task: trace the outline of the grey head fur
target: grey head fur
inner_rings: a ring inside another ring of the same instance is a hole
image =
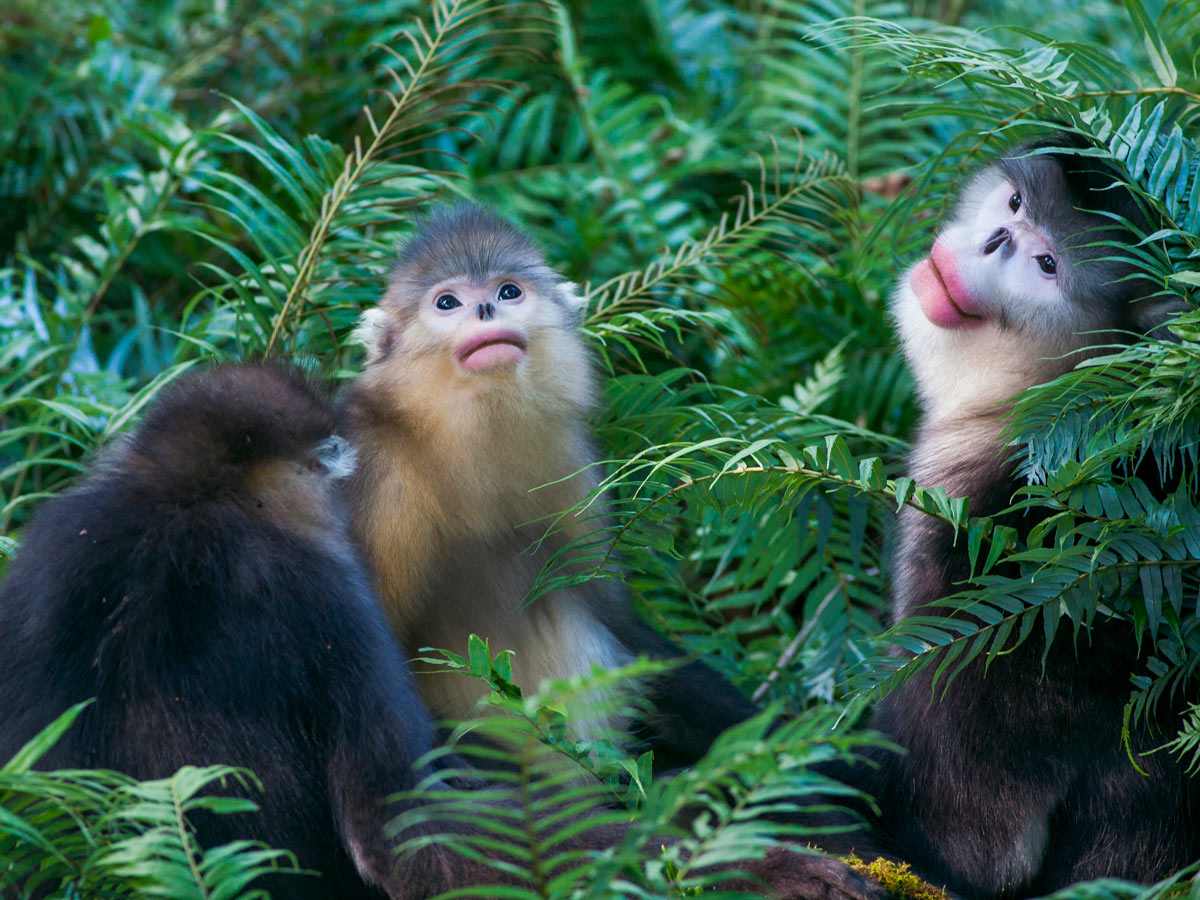
[[[419,298],[442,280],[463,276],[476,283],[507,274],[532,285],[540,296],[555,302],[574,320],[578,313],[568,297],[568,283],[547,265],[542,254],[523,232],[509,221],[484,206],[468,201],[461,201],[452,205],[436,207],[402,246],[392,274],[392,284],[402,288],[399,292],[390,292],[386,302],[407,306],[415,305]]]

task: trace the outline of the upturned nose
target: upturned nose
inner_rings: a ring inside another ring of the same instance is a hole
[[[1012,234],[1006,227],[999,227],[988,238],[984,245],[983,250],[985,255],[990,255],[1008,244],[1012,242]]]
[[[480,304],[477,308],[477,314],[479,319],[483,321],[488,321],[494,318],[495,314],[495,307],[492,302],[487,302]]]

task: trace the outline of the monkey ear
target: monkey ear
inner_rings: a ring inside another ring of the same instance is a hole
[[[586,310],[587,302],[576,283],[568,281],[559,282],[558,287],[569,311],[579,320],[582,320]]]
[[[390,331],[387,313],[378,306],[364,310],[350,337],[352,342],[360,344],[366,349],[368,366],[387,356],[386,347],[390,337]]]
[[[1149,298],[1134,302],[1131,308],[1136,330],[1158,340],[1179,340],[1166,326],[1179,315],[1192,309],[1183,298],[1176,296],[1162,296]]]

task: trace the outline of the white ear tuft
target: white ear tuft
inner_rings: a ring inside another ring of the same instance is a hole
[[[559,288],[571,311],[576,315],[582,318],[586,310],[587,302],[586,298],[581,292],[579,287],[575,282],[565,281],[559,283]]]
[[[387,329],[387,314],[382,308],[375,307],[364,310],[350,337],[351,341],[361,345],[366,349],[368,366],[382,357],[382,342]]]
[[[339,480],[348,477],[353,473],[357,463],[357,451],[348,441],[337,435],[331,435],[317,444],[313,452],[313,459],[324,467],[327,477],[334,480]]]

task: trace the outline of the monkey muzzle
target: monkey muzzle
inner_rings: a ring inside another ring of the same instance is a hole
[[[479,371],[517,364],[526,355],[527,343],[525,336],[519,332],[511,329],[484,328],[477,331],[461,343],[456,352],[457,360],[462,367],[470,371]]]
[[[946,329],[962,329],[976,327],[984,323],[985,317],[976,297],[967,287],[960,274],[954,252],[939,238],[934,244],[929,257],[917,264],[911,271],[909,284],[919,302],[922,312],[936,326]]]

